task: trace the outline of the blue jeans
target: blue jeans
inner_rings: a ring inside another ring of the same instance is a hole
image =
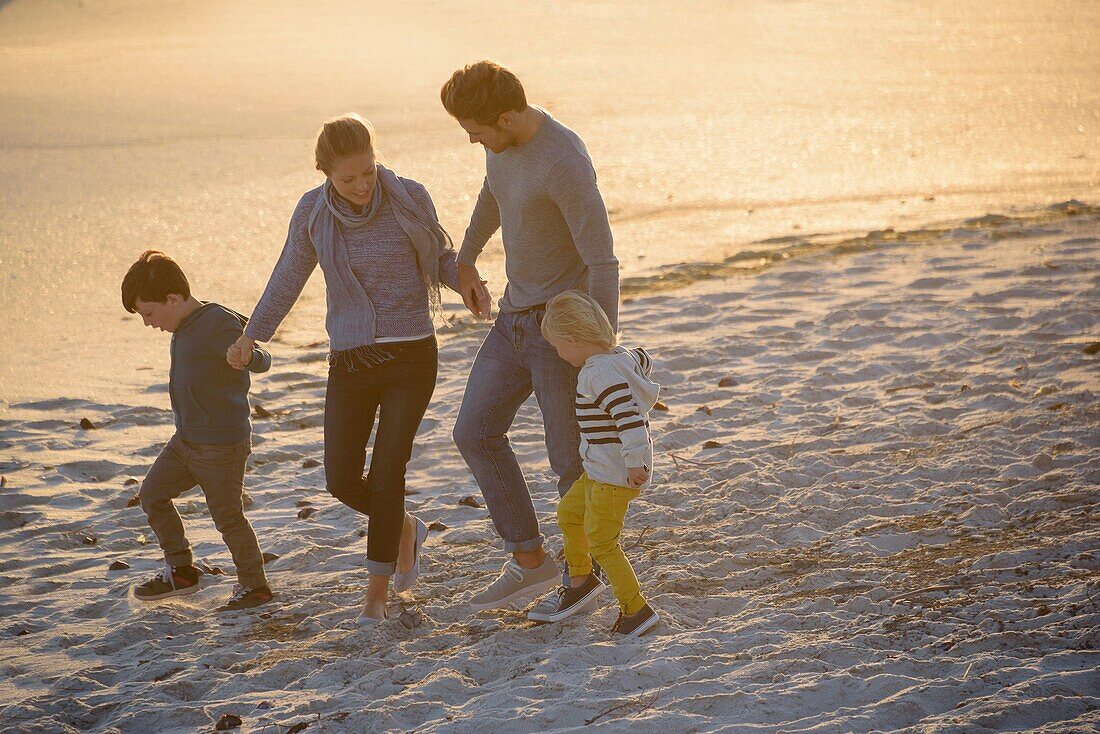
[[[479,486],[497,530],[507,552],[530,551],[543,547],[543,540],[527,484],[507,436],[519,408],[533,392],[543,415],[545,441],[551,467],[558,478],[558,494],[563,497],[583,471],[579,452],[580,436],[574,405],[578,369],[563,360],[540,333],[542,311],[526,311],[518,313],[501,313],[479,351],[472,367],[453,435],[456,444]]]

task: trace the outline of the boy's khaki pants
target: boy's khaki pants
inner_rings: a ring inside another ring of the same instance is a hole
[[[249,440],[228,444],[201,444],[184,441],[175,433],[153,464],[139,491],[141,505],[170,566],[193,565],[192,549],[186,537],[181,519],[172,501],[196,485],[200,486],[205,496],[210,514],[232,555],[240,584],[249,589],[268,585],[262,557],[255,532],[244,515],[243,504],[243,479],[246,460],[251,450]]]
[[[564,550],[570,576],[585,576],[591,572],[593,559],[603,568],[623,613],[629,615],[638,612],[646,603],[633,570],[620,545],[621,533],[629,502],[638,496],[640,489],[600,483],[589,478],[586,473],[575,481],[558,506],[558,522],[563,534]]]

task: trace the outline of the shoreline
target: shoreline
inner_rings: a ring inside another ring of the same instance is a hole
[[[620,282],[623,299],[654,292],[675,292],[700,282],[729,277],[754,276],[793,259],[901,243],[937,245],[950,241],[969,229],[1030,227],[1077,216],[1098,216],[1100,205],[1071,198],[1046,205],[1027,206],[951,220],[932,218],[924,225],[910,229],[869,230],[863,233],[795,232],[726,248],[731,254],[716,259],[679,262],[656,267],[627,269]],[[63,353],[56,357],[67,364],[63,370],[52,363],[38,361],[17,371],[14,363],[0,359],[0,370],[7,370],[4,396],[0,396],[0,409],[31,402],[46,401],[59,392],[94,403],[100,393],[132,400],[141,395],[163,393],[158,382],[150,386],[144,381],[166,368],[167,345],[138,329],[118,307],[111,312],[122,324],[90,341],[84,334],[62,336]],[[324,289],[322,277],[315,272],[297,305],[272,340],[275,371],[320,359],[312,349],[324,342]],[[479,331],[483,326],[468,315],[455,294],[445,290],[444,310],[451,322],[437,325],[437,333],[443,341],[456,332]],[[120,365],[106,357],[104,350],[123,349],[137,357],[137,365],[104,378],[98,370]],[[501,287],[504,277],[499,243],[491,241],[485,270],[493,285]],[[93,387],[73,389],[71,383],[60,384],[56,377],[44,388],[15,387],[20,382],[37,385],[45,375],[67,374]],[[200,294],[234,307],[247,308],[248,299],[211,296],[212,289],[203,289]],[[73,364],[69,355],[74,350],[83,357]],[[254,377],[254,384],[263,384],[267,376]],[[153,401],[167,406],[166,392],[163,401]],[[6,353],[11,359],[17,348]]]

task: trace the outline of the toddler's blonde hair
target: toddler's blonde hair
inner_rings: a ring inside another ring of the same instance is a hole
[[[541,329],[544,336],[568,342],[582,342],[599,345],[610,350],[617,344],[617,337],[604,310],[592,297],[585,293],[577,291],[565,291],[551,298],[547,303],[544,317],[541,324]]]

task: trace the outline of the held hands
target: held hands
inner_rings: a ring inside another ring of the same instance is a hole
[[[641,467],[627,467],[628,476],[628,480],[630,487],[635,488],[642,486],[650,478],[650,471],[648,467],[643,466]]]
[[[235,343],[230,346],[227,350],[226,357],[228,364],[235,369],[240,370],[245,370],[252,360],[253,354],[254,340],[242,334]]]
[[[481,278],[476,267],[458,263],[458,271],[459,291],[462,297],[464,304],[471,313],[480,318],[488,320],[491,315],[491,299],[488,289],[484,286],[487,282]]]

